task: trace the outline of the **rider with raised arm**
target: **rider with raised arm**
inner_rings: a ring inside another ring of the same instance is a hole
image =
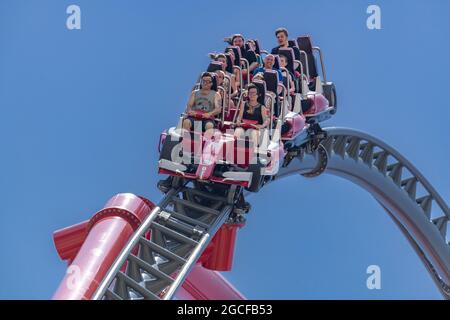
[[[213,78],[212,74],[206,72],[201,75],[201,88],[193,91],[189,99],[186,111],[187,116],[183,121],[183,128],[190,131],[194,126],[194,121],[202,121],[202,131],[215,128],[214,118],[221,112],[220,100],[221,100],[220,94],[216,91],[212,89],[213,83]],[[200,120],[199,118],[199,112],[202,112]]]

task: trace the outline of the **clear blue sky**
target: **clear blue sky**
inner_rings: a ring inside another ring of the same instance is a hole
[[[450,147],[449,104],[450,42],[449,1],[322,1],[262,1],[240,3],[213,1],[42,0],[38,1],[0,0],[0,253],[0,298],[50,299],[63,276],[67,265],[59,260],[52,242],[52,231],[87,219],[113,195],[122,191],[143,195],[156,202],[162,197],[156,187],[157,144],[160,131],[175,124],[178,115],[183,109],[196,76],[208,65],[207,52],[224,49],[223,37],[237,32],[259,39],[265,49],[275,46],[274,29],[286,26],[292,35],[309,34],[324,51],[328,76],[337,83],[340,111],[326,125],[345,126],[363,130],[388,142],[414,163],[446,199],[450,200]],[[349,298],[426,299],[441,298],[426,270],[390,219],[371,196],[351,183],[333,176],[324,175],[311,180],[296,176],[269,186],[251,198],[253,208],[246,227],[239,232],[233,270],[224,275],[249,298],[324,299]],[[382,9],[382,30],[371,31],[366,28],[366,7],[377,3]],[[66,27],[66,7],[71,4],[80,5],[82,12],[82,29],[69,31]],[[380,265],[382,274],[382,290],[367,290],[366,285],[366,267],[372,264]]]

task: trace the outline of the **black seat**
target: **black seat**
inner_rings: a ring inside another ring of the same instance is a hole
[[[280,63],[278,54],[274,54],[274,63],[273,68],[275,69],[279,69],[280,67]]]
[[[241,66],[241,60],[242,56],[240,47],[236,46],[230,46],[226,48],[229,49],[231,49],[233,52],[235,57],[234,64],[236,66]]]
[[[287,57],[287,64],[286,69],[292,74],[294,74],[294,64],[295,56],[293,48],[280,48],[278,52],[279,55],[283,55]]]
[[[260,55],[260,49],[258,41],[255,39],[250,39],[246,41],[245,46],[245,51],[247,52],[251,52],[249,56],[247,57],[246,55],[246,59],[251,63],[257,61],[257,56]],[[249,41],[253,43],[253,45],[250,45]],[[253,61],[251,62],[250,61],[251,59]]]
[[[288,39],[289,47],[293,49],[294,53],[295,60],[299,60],[300,62],[301,57],[300,50],[299,48],[296,40],[289,40]]]
[[[253,63],[258,61],[256,52],[252,50],[247,50],[245,56],[245,58],[248,62],[250,66]]]
[[[290,39],[292,40],[288,40],[288,43],[289,47],[298,47],[297,41],[294,39]]]
[[[275,101],[274,114],[277,118],[280,114],[279,105],[280,107],[278,92],[277,94],[279,81],[278,79],[278,75],[277,71],[273,70],[269,70],[264,72],[264,80],[266,84],[266,89],[274,94],[276,98]]]
[[[316,78],[318,75],[316,63],[315,58],[313,52],[313,48],[310,36],[301,36],[297,38],[297,42],[300,50],[304,51],[306,54],[308,58],[308,62],[309,74],[311,78]],[[302,53],[300,60],[304,66],[305,69],[306,67],[306,63],[304,55]]]
[[[283,55],[287,57],[287,64],[286,68],[291,76],[294,82],[295,86],[295,92],[299,92],[301,89],[299,83],[298,78],[295,77],[294,61],[295,59],[294,52],[293,48],[279,48],[279,55]],[[287,89],[287,78],[286,76],[283,80],[284,85]]]
[[[245,51],[253,51],[253,50],[249,42],[251,40],[247,40],[245,43],[244,47],[245,49]]]
[[[227,64],[226,71],[231,74],[233,74],[234,70],[233,71],[234,62],[231,56],[231,54],[227,53],[225,53],[225,54],[227,60]]]
[[[217,61],[211,61],[209,65],[208,64],[207,72],[215,72],[221,70],[222,70],[222,66],[221,62]]]
[[[261,48],[258,40],[256,39],[252,39],[255,44],[255,53],[259,55],[261,54],[261,49],[259,48]]]
[[[278,83],[278,75],[277,71],[273,70],[266,70],[264,73],[264,82],[265,80],[267,90],[272,92],[277,95]]]

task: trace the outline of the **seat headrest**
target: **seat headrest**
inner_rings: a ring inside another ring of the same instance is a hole
[[[317,69],[315,58],[313,52],[313,47],[312,43],[311,38],[310,36],[301,36],[297,38],[297,42],[299,46],[299,49],[303,51],[307,54],[308,58],[308,64],[309,74],[311,78],[315,78],[318,74]],[[305,69],[306,67],[306,63],[304,55],[301,55],[300,59]]]
[[[255,45],[255,50],[256,54],[260,55],[261,53],[261,48],[258,40],[256,39],[251,39],[254,41]]]
[[[310,36],[301,36],[297,38],[297,43],[300,50],[304,51],[309,54],[312,54],[313,52],[313,47],[312,43],[311,38]]]
[[[225,53],[225,54],[227,61],[227,66],[226,71],[230,73],[233,73],[233,70],[234,62],[230,54],[229,53]]]
[[[287,60],[287,64],[286,68],[289,72],[294,73],[294,64],[295,56],[293,48],[279,48],[278,54],[286,56]]]
[[[274,63],[273,68],[278,69],[280,68],[280,62],[279,58],[280,59],[278,55],[274,55]]]
[[[288,46],[291,47],[298,47],[297,40],[295,39],[291,39],[293,40],[288,40]]]
[[[228,46],[226,50],[232,49],[231,50],[233,51],[235,58],[234,65],[239,66],[240,66],[241,63],[240,60],[242,57],[241,48],[237,46]]]
[[[245,50],[248,51],[253,51],[257,54],[259,55],[260,53],[260,48],[258,40],[254,39],[248,39],[245,44]],[[252,44],[254,45],[250,45],[250,42],[254,43]]]
[[[222,63],[218,61],[211,61],[209,65],[208,64],[207,72],[214,72],[220,70],[222,70]]]
[[[257,87],[259,92],[258,103],[265,105],[266,86],[266,85],[265,81],[261,80],[255,80],[251,82]]]
[[[257,56],[255,52],[255,51],[252,50],[248,50],[245,57],[249,63],[250,64],[254,63],[252,62],[256,62],[258,61]]]
[[[278,75],[277,71],[273,70],[266,70],[264,73],[264,80],[266,84],[266,89],[276,94],[277,94],[278,86]]]

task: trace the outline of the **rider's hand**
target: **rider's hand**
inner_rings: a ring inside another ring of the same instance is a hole
[[[196,113],[193,111],[188,111],[187,115],[188,113],[188,116],[195,116]]]
[[[207,112],[202,115],[204,119],[205,118],[211,118],[211,113],[209,112]]]

